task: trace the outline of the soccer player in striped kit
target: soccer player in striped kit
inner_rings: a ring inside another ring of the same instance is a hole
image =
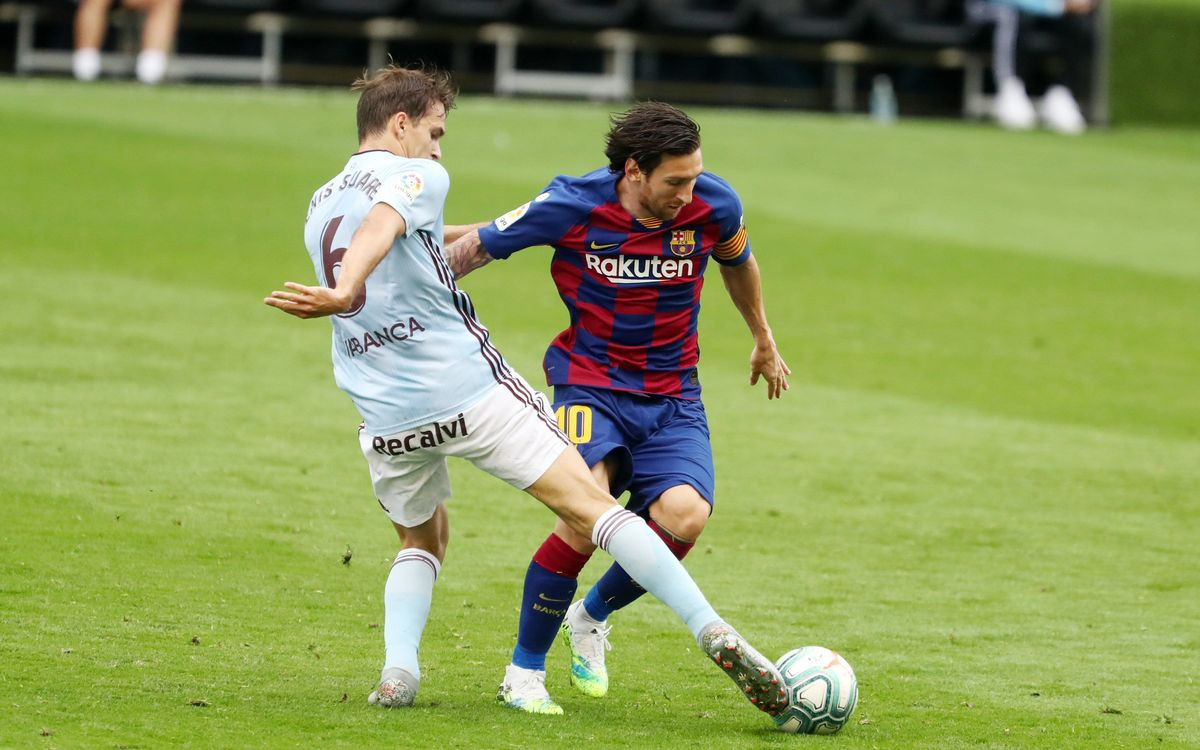
[[[413,704],[421,682],[418,649],[450,533],[444,504],[450,494],[446,456],[458,456],[535,497],[553,511],[571,531],[609,552],[639,583],[667,604],[686,624],[701,647],[763,711],[776,714],[785,700],[778,671],[718,616],[675,557],[640,517],[622,508],[597,484],[580,456],[557,427],[544,398],[511,369],[490,342],[467,294],[458,288],[441,248],[445,240],[463,237],[470,227],[444,227],[443,211],[450,178],[439,162],[448,109],[453,106],[455,92],[444,74],[390,67],[357,84],[359,147],[340,172],[313,193],[305,226],[305,242],[321,285],[288,283],[263,301],[298,318],[331,317],[335,382],[350,396],[363,418],[358,437],[379,503],[396,530],[402,544],[384,588],[385,657],[380,680],[368,701],[388,708]]]
[[[459,276],[529,246],[552,245],[551,275],[569,312],[570,325],[552,341],[543,361],[559,425],[578,447],[597,480],[615,496],[631,492],[626,508],[642,517],[679,560],[689,553],[706,524],[715,501],[713,460],[697,369],[697,325],[703,274],[710,258],[718,263],[725,286],[753,336],[750,384],[765,378],[768,399],[782,395],[790,371],[775,346],[762,301],[760,275],[743,227],[741,202],[729,183],[703,169],[698,125],[684,113],[665,103],[647,102],[614,118],[606,142],[608,165],[580,177],[557,176],[537,197],[447,247],[451,266]],[[596,546],[561,520],[534,555],[526,575],[517,644],[500,693],[508,705],[527,711],[546,710],[555,705],[543,687],[546,654],[560,629],[572,652],[571,681],[583,693],[598,698],[607,692],[608,615],[634,601],[646,591],[618,561],[582,599],[571,604],[580,572]]]

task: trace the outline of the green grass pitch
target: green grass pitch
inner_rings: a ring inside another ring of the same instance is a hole
[[[611,696],[596,702],[571,691],[561,644],[551,652],[548,685],[567,711],[563,718],[521,716],[493,700],[515,638],[520,579],[552,516],[528,497],[460,463],[453,466],[452,540],[421,653],[426,673],[417,708],[384,713],[365,704],[382,660],[381,589],[397,540],[372,498],[349,400],[332,385],[327,323],[289,319],[260,302],[285,280],[312,280],[300,233],[311,190],[339,169],[355,144],[350,93],[226,88],[146,88],[0,79],[0,510],[0,748],[273,748],[280,747],[577,748],[1197,748],[1200,733],[1200,132],[1125,129],[1069,139],[961,123],[905,121],[893,128],[828,116],[700,110],[706,165],[739,188],[775,334],[794,375],[781,403],[746,385],[750,338],[716,277],[705,291],[701,368],[718,467],[718,511],[687,565],[720,612],[771,656],[808,643],[837,648],[857,670],[862,698],[848,728],[833,738],[786,737],[739,697],[661,604],[643,601],[614,617]],[[449,221],[486,220],[534,196],[552,175],[598,167],[608,106],[464,99],[449,118],[444,161],[452,176]],[[464,280],[502,352],[537,385],[542,348],[566,321],[547,274],[548,251],[534,249]],[[602,552],[583,574],[585,587],[606,567]]]

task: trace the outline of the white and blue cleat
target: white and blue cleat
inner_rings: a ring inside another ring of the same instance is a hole
[[[505,677],[497,694],[497,700],[510,708],[528,713],[542,715],[563,715],[563,710],[549,695],[545,687],[545,671],[525,669],[511,664],[506,667]]]
[[[596,698],[603,697],[607,694],[609,684],[605,661],[605,652],[613,648],[607,639],[612,627],[582,616],[583,601],[579,600],[570,606],[560,628],[560,637],[571,652],[570,680],[572,685],[585,695]]]

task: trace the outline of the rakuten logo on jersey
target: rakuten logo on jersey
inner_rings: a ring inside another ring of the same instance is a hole
[[[602,256],[586,254],[586,265],[588,269],[602,276],[614,284],[643,284],[694,276],[695,268],[694,259],[665,259],[659,256]]]

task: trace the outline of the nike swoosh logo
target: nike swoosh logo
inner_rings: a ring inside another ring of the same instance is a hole
[[[562,602],[571,601],[568,599],[559,599],[547,597],[544,593],[539,593],[538,596],[539,599],[550,602]]]
[[[590,245],[590,250],[602,250],[616,247],[621,243],[602,244],[598,244],[593,240]]]

